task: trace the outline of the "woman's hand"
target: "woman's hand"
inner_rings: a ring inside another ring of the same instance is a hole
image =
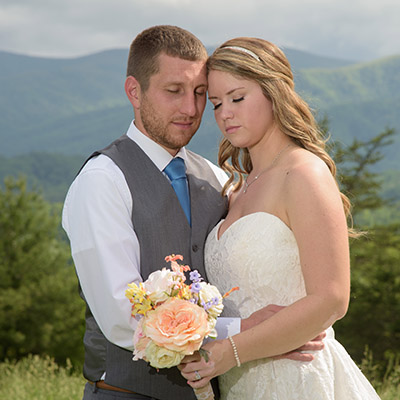
[[[236,365],[236,361],[234,355],[231,343],[227,338],[222,340],[214,340],[207,343],[202,348],[207,354],[207,360],[198,352],[190,356],[186,356],[178,367],[182,375],[187,381],[192,388],[200,388],[205,386],[211,379],[220,375],[226,372]],[[297,361],[308,362],[314,359],[313,355],[306,352],[322,350],[324,346],[323,340],[326,335],[325,331],[296,350],[280,355],[272,357],[277,360],[282,359],[289,359]],[[250,329],[262,321],[269,318],[286,307],[274,305],[270,305],[254,313],[248,318],[242,321],[242,331]]]
[[[206,343],[201,349],[207,352],[207,360],[198,352],[197,352],[190,356],[186,356],[178,367],[183,377],[187,380],[189,385],[193,388],[199,388],[203,387],[213,378],[226,372],[236,365],[236,363],[232,347],[228,339],[216,340]],[[200,375],[201,379],[197,379]]]
[[[190,356],[186,356],[178,367],[181,372],[182,376],[186,379],[188,384],[193,388],[199,388],[203,387],[213,378],[225,373],[233,367],[236,366],[236,362],[231,344],[227,338],[223,340],[215,340],[205,344],[202,348],[207,354],[207,359],[197,352]],[[302,353],[302,351],[313,351],[320,350],[324,347],[323,340],[326,335],[325,331],[314,339],[298,349],[292,352],[273,357],[276,360],[284,358],[293,360],[306,362],[312,361],[314,357],[310,354],[306,353]]]

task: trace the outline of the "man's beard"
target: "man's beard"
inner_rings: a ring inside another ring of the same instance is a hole
[[[196,132],[198,128],[197,120],[189,119],[183,117],[179,119],[179,118],[172,119],[172,121],[186,121],[194,122],[192,129],[189,129],[180,133],[169,132],[169,128],[173,128],[169,121],[165,121],[157,115],[157,112],[150,101],[144,96],[141,104],[140,113],[141,121],[146,132],[154,141],[169,149],[178,150],[184,146],[186,146]]]

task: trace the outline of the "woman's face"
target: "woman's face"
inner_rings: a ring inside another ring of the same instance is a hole
[[[260,86],[254,81],[239,78],[229,73],[214,70],[210,70],[208,77],[208,90],[209,100],[214,104],[214,114],[218,125],[224,136],[230,141],[233,146],[243,148],[251,148],[256,145],[265,138],[269,136],[268,134],[274,126],[273,114],[271,101],[265,97]]]

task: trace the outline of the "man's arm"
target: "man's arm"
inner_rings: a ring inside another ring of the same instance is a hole
[[[124,295],[128,283],[141,281],[139,266],[140,255],[138,241],[132,226],[131,217],[131,197],[122,173],[108,157],[100,156],[90,161],[71,186],[66,199],[63,212],[63,226],[70,240],[72,254],[80,284],[86,300],[95,319],[106,338],[117,345],[129,349],[133,349],[132,340],[133,331],[136,327],[136,320],[130,316],[130,304]]]

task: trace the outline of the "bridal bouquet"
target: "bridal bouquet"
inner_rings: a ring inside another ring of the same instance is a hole
[[[178,260],[183,261],[182,255],[170,255],[164,259],[171,264],[171,269],[164,268],[149,275],[148,279],[138,285],[130,283],[125,293],[132,305],[132,316],[140,318],[133,339],[134,345],[133,360],[142,359],[149,362],[155,368],[168,368],[179,365],[184,357],[192,354],[200,349],[204,339],[208,337],[216,338],[217,334],[215,329],[216,321],[223,309],[222,299],[238,288],[234,288],[222,297],[216,287],[203,281],[197,269],[189,273],[191,284],[186,284],[185,272],[190,271],[190,266],[178,264]],[[215,398],[209,383],[205,388],[195,389],[197,398],[206,400]]]

